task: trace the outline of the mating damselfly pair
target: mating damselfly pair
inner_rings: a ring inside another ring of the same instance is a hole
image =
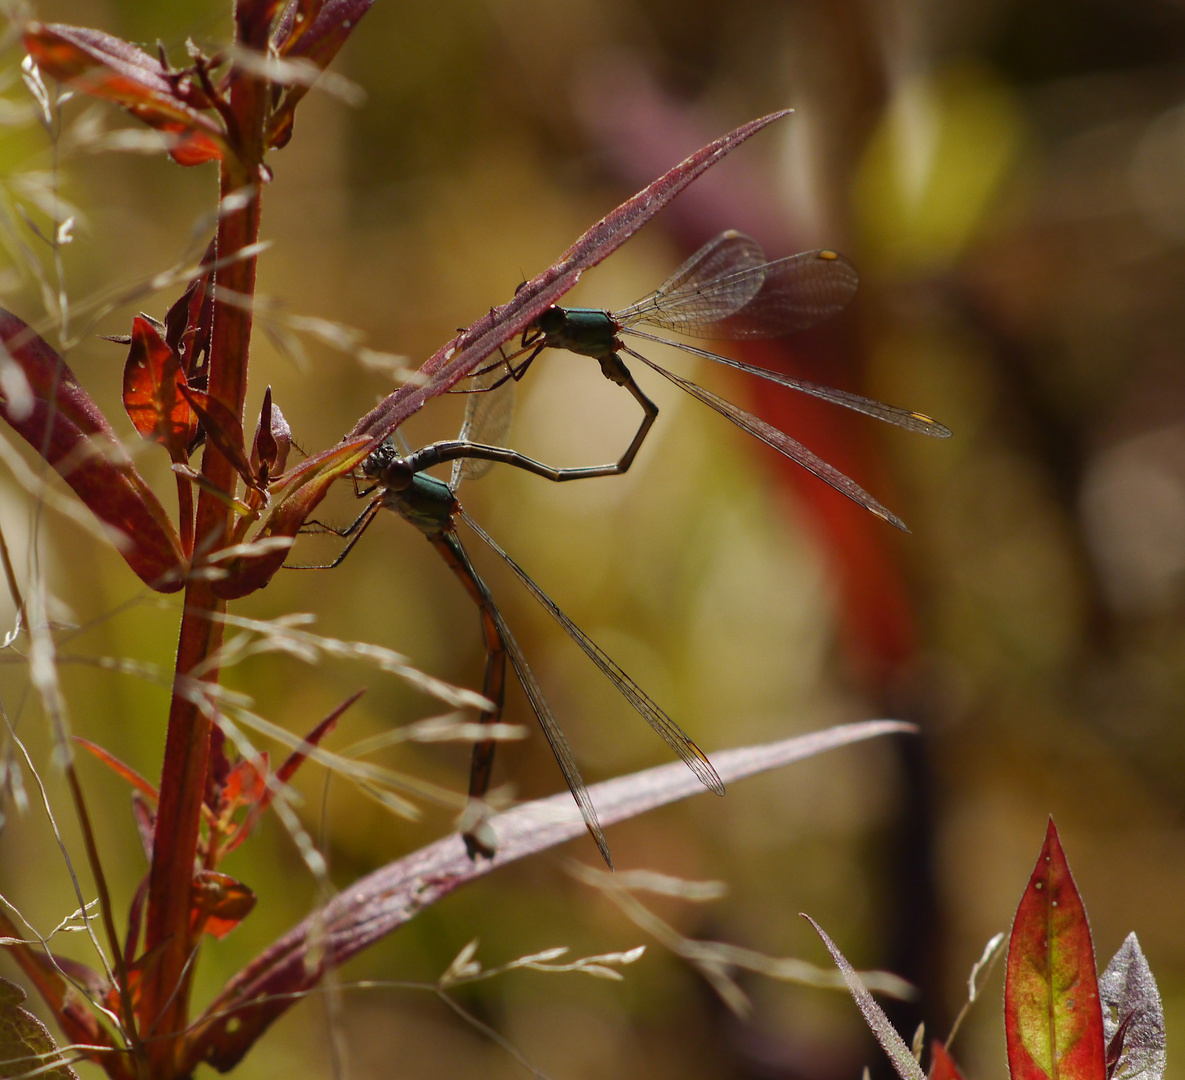
[[[752,238],[729,230],[702,247],[653,292],[621,311],[552,306],[525,330],[517,349],[474,371],[467,391],[472,393],[460,437],[405,453],[388,440],[360,466],[370,503],[354,523],[337,533],[349,541],[332,566],[340,564],[381,508],[391,509],[422,531],[462,583],[479,610],[487,658],[483,692],[492,705],[480,718],[485,725],[501,719],[508,656],[589,830],[607,863],[612,865],[608,846],[572,751],[535,676],[456,532],[459,518],[498,553],[524,585],[709,789],[723,795],[723,785],[706,756],[672,719],[639,688],[462,509],[455,495],[461,480],[500,462],[557,482],[623,473],[630,468],[659,411],[642,391],[621,356],[636,359],[882,519],[904,530],[904,523],[858,485],[787,434],[632,349],[623,338],[662,343],[918,433],[945,438],[951,432],[929,416],[764,369],[640,330],[648,324],[694,337],[738,340],[778,337],[811,327],[844,309],[857,289],[858,277],[852,264],[833,251],[819,250],[770,261]],[[546,348],[597,358],[605,378],[626,388],[643,409],[643,420],[626,450],[615,463],[558,469],[497,444],[508,429],[509,406],[489,397],[521,378]],[[488,792],[495,744],[486,740],[473,748],[469,798],[479,802]],[[480,823],[464,834],[470,855],[494,856],[496,839]],[[451,461],[451,480],[446,483],[424,471]]]

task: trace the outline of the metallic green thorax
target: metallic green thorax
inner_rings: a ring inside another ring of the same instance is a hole
[[[383,502],[386,507],[394,511],[429,537],[452,531],[458,504],[452,491],[444,481],[422,472],[413,475],[409,486],[401,490],[386,489],[383,493]]]
[[[536,322],[546,344],[551,347],[597,358],[611,356],[620,347],[617,341],[617,325],[608,311],[588,308],[565,308],[554,306],[541,314]]]

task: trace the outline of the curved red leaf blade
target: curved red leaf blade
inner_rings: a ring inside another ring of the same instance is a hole
[[[446,895],[502,866],[585,834],[587,828],[568,792],[499,813],[489,821],[498,842],[494,859],[470,861],[460,834],[453,834],[363,878],[297,926],[237,975],[193,1026],[183,1055],[186,1069],[203,1061],[224,1072],[233,1067],[263,1031],[330,970],[395,930]],[[870,721],[837,727],[765,745],[723,751],[711,756],[718,773],[726,783],[782,766],[825,751],[883,735],[916,732],[915,726],[897,721]],[[589,789],[605,827],[653,809],[705,791],[700,782],[680,761],[598,784]]]
[[[345,441],[303,462],[282,480],[288,489],[247,547],[249,551],[221,564],[226,573],[225,577],[211,579],[211,590],[222,599],[237,599],[265,586],[284,563],[289,551],[287,546],[258,542],[294,538],[308,516],[337,480],[346,475],[366,457],[371,444],[364,436]]]
[[[230,408],[213,396],[188,386],[184,381],[178,381],[178,387],[187,402],[197,415],[208,439],[231,464],[248,487],[258,487],[258,481],[244,445],[244,434],[240,420]]]
[[[169,153],[180,165],[193,165],[220,159],[228,148],[221,125],[186,102],[183,89],[167,78],[161,62],[126,41],[94,29],[33,21],[26,24],[23,37],[26,49],[41,70],[80,91],[119,104],[143,122],[177,138]]]
[[[182,378],[180,359],[151,320],[143,316],[134,318],[128,357],[125,365],[123,383],[123,404],[133,425],[142,436],[162,444],[174,462],[184,462],[187,457],[187,449],[197,432],[197,417],[179,390]]]
[[[583,272],[607,258],[694,180],[771,122],[790,114],[791,110],[783,110],[746,123],[689,156],[589,228],[553,265],[519,288],[512,299],[480,319],[425,362],[420,371],[432,379],[425,385],[407,385],[387,397],[356,424],[351,435],[367,434],[379,439],[387,435],[431,398],[448,390],[497,348],[521,332],[548,307],[574,286]]]
[[[229,875],[208,869],[195,871],[193,883],[191,921],[192,928],[195,933],[199,928],[219,939],[223,938],[249,914],[256,904],[257,896],[249,887]]]
[[[0,309],[0,341],[28,382],[32,401],[13,402],[0,397],[0,416],[52,465],[94,514],[111,529],[121,554],[139,577],[156,591],[171,592],[182,587],[187,566],[176,531],[153,492],[138,474],[107,421],[60,356],[18,317]]]
[[[1106,1080],[1104,1032],[1092,941],[1086,915],[1051,818],[1039,858],[1018,908],[1010,939],[1005,987],[1005,1027],[1011,1080]]]

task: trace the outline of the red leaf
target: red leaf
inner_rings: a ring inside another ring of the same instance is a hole
[[[273,35],[273,46],[280,56],[288,59],[301,58],[309,60],[322,70],[327,67],[373,3],[369,0],[300,0],[285,11]],[[308,90],[307,86],[297,84],[289,86],[282,101],[269,118],[267,138],[267,146],[280,148],[291,138],[294,108]]]
[[[1009,946],[1005,991],[1005,1025],[1011,1080],[1106,1080],[1105,1051],[1102,1016],[1092,942],[1086,916],[1051,818],[1041,853],[1016,913]]]
[[[931,1056],[928,1080],[964,1080],[954,1061],[941,1041],[934,1039],[931,1043]]]
[[[199,870],[194,875],[192,897],[193,926],[195,930],[200,928],[220,939],[224,936],[248,915],[255,905],[257,898],[252,890],[231,876],[211,870]]]
[[[178,384],[185,399],[197,414],[209,440],[228,460],[248,487],[258,487],[257,479],[246,454],[241,422],[231,409],[217,399],[202,391],[194,389],[184,384]]]
[[[360,690],[348,698],[323,720],[305,737],[303,745],[294,750],[282,764],[275,777],[276,784],[287,783],[302,763],[306,760],[311,749],[317,746],[328,733],[332,731],[340,717],[366,691]],[[226,845],[225,851],[233,851],[245,840],[274,797],[276,786],[267,784],[265,775],[257,772],[260,788],[253,800],[251,811],[240,827]],[[266,756],[263,763],[266,769]]]
[[[187,104],[187,88],[170,78],[158,60],[122,39],[91,29],[33,21],[25,25],[24,42],[26,49],[41,70],[85,93],[117,103],[150,126],[177,137],[169,153],[181,165],[193,165],[220,159],[228,148],[222,128],[215,120]]]
[[[159,802],[159,790],[129,766],[122,762],[107,750],[80,736],[76,735],[72,737],[76,743],[87,750],[142,793],[154,802]]]
[[[317,747],[325,736],[331,732],[344,712],[363,696],[366,690],[359,690],[350,696],[324,719],[305,737],[303,745],[292,751],[277,771],[276,778],[280,783],[287,783],[306,759],[311,749]]]
[[[271,512],[253,541],[295,537],[302,524],[336,480],[347,474],[363,460],[374,444],[374,440],[363,437],[355,437],[301,463],[287,478],[288,490]],[[227,571],[228,577],[212,579],[211,590],[222,599],[236,599],[263,587],[283,564],[289,548],[260,545],[257,554],[244,555],[221,564]]]
[[[197,389],[205,389],[204,364],[198,364],[198,356],[208,359],[212,323],[213,299],[210,287],[214,276],[214,270],[209,270],[194,277],[180,298],[171,305],[165,317],[165,340],[180,357],[188,384]],[[210,264],[215,260],[216,238],[210,241],[202,260],[203,267]]]
[[[157,591],[170,592],[182,587],[187,566],[177,534],[153,492],[137,473],[100,410],[76,380],[67,365],[50,346],[16,316],[0,309],[0,340],[28,380],[32,402],[0,401],[0,415],[60,473],[93,513],[116,532],[121,554],[139,577]]]
[[[459,834],[453,834],[363,878],[278,940],[229,983],[192,1028],[181,1065],[190,1069],[202,1060],[223,1072],[233,1067],[262,1032],[328,971],[395,930],[451,892],[506,864],[586,834],[586,827],[567,792],[496,815],[489,823],[498,838],[496,858],[471,862]],[[713,756],[713,763],[726,783],[836,748],[881,735],[917,731],[912,725],[891,721],[875,721],[841,726],[767,745],[728,750]],[[590,787],[602,824],[607,826],[705,790],[697,779],[680,761]]]
[[[263,798],[267,788],[268,756],[266,751],[259,755],[259,759],[242,758],[231,769],[222,791],[222,804],[231,811],[242,805],[254,806]]]
[[[511,300],[487,314],[432,356],[420,370],[433,378],[427,385],[409,385],[393,393],[360,420],[351,433],[384,437],[431,398],[449,389],[501,345],[524,330],[538,315],[573,287],[583,272],[604,260],[669,203],[679,192],[747,139],[772,122],[789,114],[788,109],[751,121],[694,153],[596,223],[552,266],[520,287]]]
[[[129,906],[128,927],[124,945],[125,966],[130,967],[134,960],[139,940],[144,905],[147,895],[149,879],[146,874],[141,880]],[[148,848],[149,859],[151,857],[151,842]]]
[[[124,372],[123,399],[129,418],[143,437],[163,444],[174,462],[184,462],[187,457],[187,451],[197,432],[197,417],[178,389],[182,379],[180,358],[161,335],[156,326],[145,316],[137,316],[133,323],[130,348]]]
[[[262,485],[266,485],[270,477],[283,472],[291,445],[291,430],[278,406],[273,404],[270,386],[266,388],[252,448],[251,464],[258,476]]]

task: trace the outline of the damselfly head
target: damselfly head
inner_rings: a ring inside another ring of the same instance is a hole
[[[362,461],[360,470],[365,477],[376,481],[391,490],[403,490],[412,483],[413,469],[402,456],[399,449],[392,440],[382,444]]]
[[[567,320],[567,313],[563,308],[553,305],[543,311],[534,321],[534,325],[543,335],[554,335],[563,329]]]

